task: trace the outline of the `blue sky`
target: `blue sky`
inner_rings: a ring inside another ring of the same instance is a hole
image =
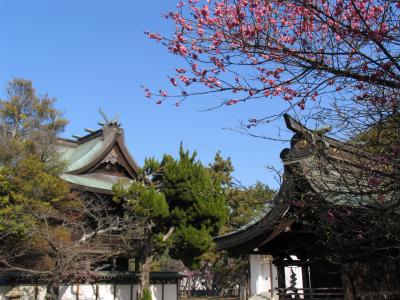
[[[279,153],[287,144],[258,139],[238,134],[222,128],[236,127],[239,121],[252,117],[260,117],[280,108],[280,100],[276,99],[236,105],[206,112],[200,111],[220,102],[217,95],[190,99],[177,108],[172,101],[158,105],[144,97],[140,84],[156,88],[168,86],[167,75],[183,63],[179,58],[170,54],[161,46],[150,40],[143,34],[144,30],[164,33],[172,29],[170,24],[159,16],[163,13],[175,8],[176,0],[129,1],[81,0],[2,0],[0,4],[0,87],[2,97],[7,83],[11,78],[20,77],[31,80],[39,93],[45,93],[58,98],[57,107],[62,110],[70,121],[64,136],[69,137],[73,134],[84,134],[83,128],[97,128],[97,123],[101,118],[98,112],[99,106],[111,117],[119,113],[126,135],[127,144],[134,157],[141,165],[147,156],[162,157],[163,152],[176,156],[180,141],[189,150],[197,150],[199,158],[207,165],[219,149],[224,157],[231,157],[236,170],[234,176],[245,185],[250,185],[259,180],[276,188],[277,184],[265,166],[270,165],[281,167]],[[258,128],[259,133],[277,136],[279,127],[283,127],[283,120],[268,127]]]

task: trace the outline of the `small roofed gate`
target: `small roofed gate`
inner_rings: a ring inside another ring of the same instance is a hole
[[[398,203],[400,184],[389,164],[376,164],[376,160],[367,152],[361,151],[351,143],[344,143],[324,135],[328,129],[310,130],[289,116],[285,115],[286,126],[294,133],[289,148],[283,150],[280,155],[284,166],[283,182],[277,194],[261,218],[237,231],[215,238],[218,249],[238,254],[265,254],[273,256],[275,265],[279,270],[279,285],[275,299],[338,299],[355,300],[400,299],[400,250],[397,229],[400,218]],[[292,266],[301,267],[301,285],[298,274],[288,274],[284,270]],[[370,182],[371,178],[378,178],[384,188],[378,189],[375,184]],[[327,260],[338,263],[330,266]],[[372,219],[376,215],[382,219]]]
[[[321,140],[309,138],[313,133],[286,114],[285,119],[288,128],[295,133],[292,139],[290,149],[285,149],[280,153],[284,166],[284,180],[278,192],[271,203],[266,207],[264,215],[258,220],[249,224],[240,230],[215,238],[217,249],[226,250],[233,254],[273,255],[273,265],[276,269],[278,283],[272,278],[270,282],[274,282],[269,292],[258,294],[257,290],[251,296],[273,299],[344,299],[342,280],[341,266],[331,264],[321,259],[319,254],[324,253],[324,245],[319,242],[314,232],[302,222],[303,214],[296,215],[300,210],[302,204],[294,200],[301,199],[301,195],[313,192],[325,200],[319,192],[314,190],[319,178],[314,171],[313,159],[320,151],[317,146],[325,146],[334,143],[335,147],[339,147],[338,142],[318,136]],[[250,280],[260,281],[260,275]],[[264,276],[262,280],[269,280]]]

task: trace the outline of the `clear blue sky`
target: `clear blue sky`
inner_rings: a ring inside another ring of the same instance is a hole
[[[161,13],[175,9],[176,0],[156,0],[144,1],[122,0],[111,1],[101,0],[1,0],[0,5],[0,85],[2,97],[7,82],[16,76],[32,80],[39,93],[45,93],[58,98],[57,107],[64,111],[70,123],[64,135],[69,138],[73,134],[84,134],[83,128],[97,128],[97,122],[101,119],[97,109],[101,107],[110,117],[118,113],[126,134],[127,144],[133,156],[141,165],[147,156],[161,157],[164,152],[176,156],[180,141],[188,149],[197,151],[204,164],[210,163],[219,149],[224,157],[231,157],[236,170],[234,176],[246,185],[250,185],[259,180],[276,188],[272,174],[266,170],[265,165],[281,166],[279,153],[287,144],[247,137],[222,128],[238,126],[238,121],[253,117],[259,117],[279,108],[279,99],[226,107],[209,112],[200,111],[219,101],[217,95],[191,99],[178,108],[171,102],[157,105],[144,97],[140,84],[158,88],[169,85],[166,76],[182,63],[178,58],[169,53],[161,46],[145,37],[144,30],[164,33],[172,28],[170,23],[160,17]],[[269,127],[259,128],[259,133],[277,135],[279,125],[283,127],[283,120]]]

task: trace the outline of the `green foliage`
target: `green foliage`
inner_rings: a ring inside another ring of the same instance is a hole
[[[233,181],[231,174],[234,170],[230,159],[223,159],[220,154],[220,152],[218,152],[215,157],[214,162],[210,164],[210,168],[213,172],[213,176],[222,184],[226,199],[226,203],[228,207],[229,218],[220,233],[224,233],[237,229],[258,217],[262,214],[266,206],[272,199],[275,193],[275,191],[271,189],[265,184],[258,182],[249,187],[237,186]]]
[[[33,156],[29,156],[13,167],[3,167],[0,171],[0,232],[5,231],[15,233],[22,233],[24,228],[30,223],[35,222],[32,212],[48,209],[48,207],[64,198],[68,191],[67,185],[54,174],[49,169],[44,162]]]
[[[42,221],[39,216],[54,214],[57,210],[56,206],[65,200],[69,187],[57,176],[63,167],[63,163],[59,161],[55,151],[56,134],[62,131],[67,121],[61,117],[61,113],[53,107],[55,99],[44,96],[37,96],[31,82],[23,79],[15,79],[9,83],[7,90],[8,99],[0,100],[0,234],[7,237],[6,242],[16,241],[20,247],[25,237],[29,237],[29,245],[39,244],[36,233],[32,231],[34,227],[36,231],[40,230]]]
[[[124,209],[124,217],[127,222],[135,223],[138,228],[142,227],[142,236],[138,235],[134,237],[126,236],[125,239],[130,240],[134,239],[140,241],[141,245],[134,245],[134,248],[139,248],[139,255],[143,256],[142,258],[161,255],[171,246],[171,239],[164,239],[165,224],[169,214],[169,208],[164,194],[158,191],[154,185],[138,181],[133,183],[127,188],[123,184],[118,184],[113,187],[115,193],[114,197],[114,201],[121,204]]]
[[[264,211],[267,205],[272,199],[275,194],[274,190],[270,189],[267,185],[260,182],[255,182],[257,183],[247,188],[231,188],[227,193],[227,204],[229,208],[229,220],[223,230],[225,233],[239,228],[260,216]]]
[[[141,218],[146,218],[150,220],[157,220],[161,218],[166,218],[169,214],[169,209],[164,194],[157,191],[155,187],[151,185],[147,186],[140,182],[133,183],[126,189],[121,185],[116,185],[114,188],[115,195],[114,197],[115,201],[119,202],[123,198],[126,200],[125,203],[130,209],[130,213],[135,215]]]
[[[165,195],[170,208],[170,212],[171,216],[168,221],[168,225],[176,227],[176,233],[174,236],[174,243],[170,253],[177,258],[183,259],[184,263],[188,265],[196,264],[196,258],[202,253],[213,246],[212,237],[218,234],[219,229],[225,222],[227,218],[227,209],[225,203],[225,195],[222,189],[222,182],[213,170],[203,166],[200,161],[196,160],[196,152],[190,155],[189,151],[184,151],[181,144],[179,155],[179,159],[173,159],[170,155],[165,155],[159,165],[159,169],[156,174],[152,179],[160,188]]]
[[[214,158],[214,162],[211,164],[209,166],[212,172],[212,176],[214,176],[216,181],[220,182],[222,186],[222,187],[227,188],[231,186],[232,184],[232,176],[231,174],[234,170],[234,168],[230,159],[231,158],[223,159],[220,152],[221,151],[217,152]]]
[[[152,300],[152,298],[150,290],[148,287],[145,287],[143,291],[143,295],[141,299],[142,300]]]
[[[357,143],[360,148],[360,141],[362,150],[367,151],[374,154],[382,154],[390,156],[393,151],[393,147],[399,147],[400,143],[400,113],[397,113],[390,116],[386,116],[377,122],[370,128],[361,134],[360,134],[353,139],[353,142]]]
[[[200,227],[205,226],[210,234],[217,234],[219,227],[225,222],[227,215],[227,211],[225,205],[225,199],[221,189],[221,182],[217,180],[212,176],[212,172],[201,164],[201,162],[196,160],[196,151],[191,156],[188,151],[184,151],[181,145],[179,156],[179,160],[175,160],[165,155],[160,165],[160,174],[153,179],[160,184],[162,192],[164,192],[171,211],[171,221],[172,225],[181,226],[187,226],[191,225],[198,230],[204,230]]]
[[[7,99],[0,99],[0,164],[17,164],[19,160],[28,155],[34,155],[50,164],[53,157],[54,164],[59,164],[54,149],[57,134],[63,131],[67,123],[66,119],[62,118],[62,113],[54,108],[55,98],[50,98],[46,95],[42,96],[37,95],[32,85],[32,81],[21,79],[15,79],[9,82],[6,92]]]
[[[202,226],[201,228],[196,228],[190,225],[186,226],[188,227],[182,226],[178,228],[175,237],[175,252],[176,250],[175,257],[180,259],[187,265],[194,267],[198,267],[199,262],[199,258],[202,254],[208,250],[212,250],[211,248],[213,244],[212,237],[209,232],[206,226]]]
[[[120,185],[113,187],[116,193],[115,200],[126,204],[129,208],[131,215],[137,218],[147,218],[146,224],[151,224],[152,246],[152,255],[161,254],[161,250],[169,249],[169,253],[174,257],[181,259],[188,265],[196,264],[198,256],[213,247],[212,237],[218,234],[219,230],[226,220],[228,211],[225,202],[225,194],[222,187],[223,183],[222,177],[210,168],[205,167],[196,158],[196,151],[190,155],[189,151],[184,151],[181,145],[178,160],[166,154],[160,162],[154,159],[146,159],[145,164],[139,173],[139,178],[142,182],[133,183],[128,189]],[[162,239],[170,228],[174,228],[172,238]]]

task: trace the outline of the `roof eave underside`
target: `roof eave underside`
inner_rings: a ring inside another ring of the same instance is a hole
[[[287,184],[284,183],[275,197],[273,201],[274,205],[260,220],[254,223],[250,223],[248,226],[244,226],[242,229],[220,236],[214,238],[218,250],[228,250],[242,247],[249,248],[255,248],[260,244],[264,243],[269,237],[278,223],[286,213],[290,206],[283,198],[283,196],[286,192],[288,188]]]

